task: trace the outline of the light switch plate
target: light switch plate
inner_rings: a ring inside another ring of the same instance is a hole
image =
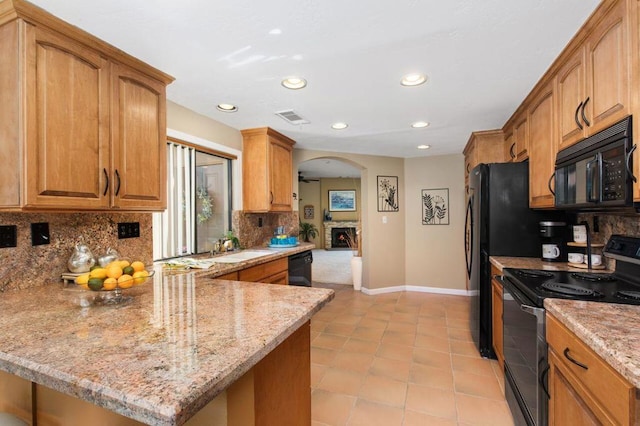
[[[49,224],[46,222],[39,223],[31,223],[31,232],[32,246],[51,244],[50,243]]]
[[[0,248],[17,247],[17,225],[2,225],[0,228]]]

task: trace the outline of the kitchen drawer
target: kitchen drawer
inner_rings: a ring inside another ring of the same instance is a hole
[[[288,258],[285,257],[280,259],[258,265],[239,271],[239,281],[261,282],[270,277],[279,273],[288,271]]]
[[[595,399],[596,403],[605,411],[606,416],[616,424],[628,424],[629,420],[634,413],[635,388],[625,379],[572,332],[552,316],[547,314],[546,335],[549,348],[571,374],[566,375],[573,387]],[[582,363],[584,367],[579,366],[577,362]],[[570,358],[576,362],[572,362]]]

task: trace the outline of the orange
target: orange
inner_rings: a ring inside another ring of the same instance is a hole
[[[116,288],[118,283],[116,278],[110,277],[109,276],[103,283],[103,290],[112,290]]]
[[[110,278],[113,278],[117,280],[123,273],[122,267],[121,269],[119,265],[115,264],[114,264],[112,265],[107,267],[106,270],[106,276]]]
[[[138,285],[144,283],[149,274],[146,270],[141,270],[143,271],[138,271],[133,274],[134,281],[135,285]]]
[[[125,289],[132,287],[134,283],[133,277],[129,275],[125,274],[118,278],[118,287]]]
[[[145,269],[145,266],[143,262],[139,261],[135,261],[131,263],[131,267],[133,267],[134,271],[137,272],[141,271]]]

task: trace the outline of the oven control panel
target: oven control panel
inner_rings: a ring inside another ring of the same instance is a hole
[[[603,251],[606,256],[634,263],[640,263],[640,238],[629,237],[618,235],[612,235]]]

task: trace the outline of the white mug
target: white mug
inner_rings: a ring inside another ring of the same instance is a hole
[[[582,243],[587,242],[587,233],[585,225],[577,225],[573,226],[573,238],[575,242]]]
[[[559,257],[560,255],[560,251],[559,247],[555,244],[543,244],[542,247],[542,257],[548,259],[555,259]]]
[[[602,259],[601,255],[596,254],[592,254],[591,256],[591,260],[592,266],[596,266],[601,265],[602,261]],[[584,263],[588,263],[588,257],[586,254],[584,257]]]
[[[574,263],[578,264],[583,263],[585,256],[581,253],[569,253],[568,256],[568,260],[570,263]]]

